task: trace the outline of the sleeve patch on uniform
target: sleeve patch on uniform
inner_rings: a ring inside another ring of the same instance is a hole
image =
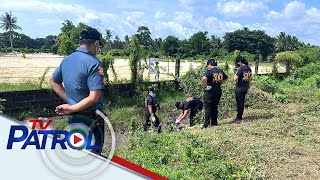
[[[98,71],[100,75],[104,76],[104,70],[102,66],[99,66],[98,69]]]

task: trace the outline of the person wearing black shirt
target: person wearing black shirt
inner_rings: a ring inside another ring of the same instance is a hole
[[[202,79],[202,84],[204,88],[204,97],[205,115],[205,119],[204,123],[203,128],[207,128],[210,124],[214,126],[217,126],[218,124],[217,120],[218,116],[218,107],[220,99],[222,95],[222,92],[221,85],[227,81],[228,77],[222,70],[217,67],[217,62],[210,58],[207,62],[207,66],[208,70],[205,73]]]
[[[242,121],[243,117],[242,117],[244,112],[245,96],[246,94],[251,85],[252,75],[252,71],[248,64],[248,63],[244,57],[238,56],[236,59],[236,65],[240,66],[237,72],[234,77],[234,80],[236,85],[235,89],[237,108],[237,115],[235,120],[238,124],[239,123]]]
[[[146,108],[145,113],[145,118],[144,131],[147,131],[150,126],[151,126],[151,122],[153,123],[159,134],[161,131],[160,121],[156,114],[157,109],[160,109],[159,103],[157,101],[155,97],[156,95],[155,89],[153,88],[149,88],[148,91],[148,95],[146,96],[145,103]]]
[[[190,116],[189,114],[190,120],[190,126],[191,128],[194,124],[194,118],[198,112],[202,110],[203,104],[203,103],[199,98],[195,96],[196,97],[191,97],[182,102],[176,102],[175,105],[177,109],[179,109],[183,110],[182,112],[176,120],[175,123],[178,124],[186,118],[190,111]]]

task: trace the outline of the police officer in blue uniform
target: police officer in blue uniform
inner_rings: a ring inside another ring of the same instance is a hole
[[[236,85],[235,89],[237,108],[237,115],[235,120],[238,124],[239,123],[242,121],[243,117],[245,100],[245,96],[247,93],[248,89],[250,89],[252,78],[252,71],[248,64],[248,63],[244,57],[238,56],[236,59],[236,64],[239,68],[237,72],[234,77],[234,80]]]
[[[217,120],[218,116],[218,107],[220,99],[222,95],[222,92],[221,85],[227,81],[228,77],[223,71],[217,67],[217,62],[210,58],[207,62],[207,66],[208,70],[205,73],[202,79],[202,84],[204,88],[204,97],[205,115],[205,119],[204,123],[203,128],[207,128],[210,125],[217,126],[218,124]]]
[[[194,124],[194,118],[198,112],[202,111],[203,106],[203,102],[201,101],[199,97],[193,96],[195,97],[191,97],[182,102],[176,102],[175,105],[177,109],[179,109],[183,110],[182,112],[176,120],[175,123],[177,124],[184,120],[188,115],[190,113],[189,117],[190,119],[190,126],[191,128]]]
[[[156,93],[155,88],[148,88],[148,95],[146,96],[145,103],[146,108],[145,111],[145,118],[144,131],[147,131],[150,126],[151,126],[151,122],[152,122],[157,130],[158,133],[162,132],[161,131],[160,121],[156,114],[158,108],[159,110],[160,108],[160,106],[155,97],[156,97]]]
[[[49,81],[53,89],[67,104],[63,104],[56,107],[56,113],[59,115],[70,115],[68,120],[70,124],[75,123],[82,123],[91,128],[93,132],[95,140],[94,144],[99,146],[99,149],[93,151],[97,153],[101,153],[104,141],[104,121],[95,114],[95,110],[102,110],[103,104],[102,90],[105,88],[102,62],[97,59],[96,56],[99,52],[102,45],[101,40],[101,34],[94,28],[89,27],[81,31],[80,36],[80,47],[75,50],[75,52],[63,59],[60,65],[53,73]]]

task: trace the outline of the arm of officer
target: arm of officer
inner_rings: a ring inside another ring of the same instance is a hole
[[[233,79],[234,79],[235,82],[238,82],[239,78],[239,76],[243,73],[241,68],[239,68]]]
[[[54,81],[56,80],[52,77],[50,77],[49,80],[49,82],[52,88],[59,96],[60,97],[65,101],[66,101],[66,95],[65,90],[62,84],[63,83],[58,83]]]
[[[249,81],[249,90],[251,87],[251,83],[252,85],[251,81],[252,83],[252,76],[250,76]]]
[[[220,82],[223,84],[228,80],[228,76],[223,72],[223,80]]]
[[[85,98],[78,103],[71,106],[72,105],[67,104],[63,104],[56,107],[56,110],[55,110],[58,115],[66,115],[71,114],[73,113],[82,111],[92,106],[98,102],[100,98],[101,94],[101,90],[93,90],[95,91],[90,91],[89,96]]]
[[[85,98],[78,103],[74,105],[70,106],[73,108],[71,110],[74,112],[79,112],[84,110],[92,106],[97,103],[98,103],[99,99],[100,99],[101,93],[103,91],[99,90],[93,90],[95,91],[90,91],[89,96]]]
[[[153,114],[152,107],[152,105],[148,105],[148,109],[150,114]]]
[[[176,119],[179,119],[179,121],[182,117],[184,113],[182,113],[184,112],[180,113],[179,117]]]
[[[237,82],[239,78],[237,74],[236,74],[233,79],[234,79],[235,82]]]
[[[202,84],[204,88],[207,87],[207,78],[208,77],[204,76],[202,78]]]
[[[187,116],[190,110],[184,110],[181,118],[178,119],[183,120],[184,120]]]
[[[53,76],[49,78],[49,82],[53,90],[65,101],[66,101],[66,95],[65,90],[62,84],[63,80],[62,75],[62,69],[61,71],[62,62],[53,73],[52,75]]]

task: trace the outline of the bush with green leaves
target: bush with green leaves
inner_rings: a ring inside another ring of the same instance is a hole
[[[309,86],[317,88],[320,88],[320,73],[318,74],[314,74],[316,75],[311,76],[303,81],[303,83],[305,86]]]
[[[275,99],[280,102],[287,104],[288,102],[288,97],[284,94],[279,93],[275,93],[274,96]]]
[[[287,51],[285,52],[281,52],[276,54],[275,59],[278,62],[284,62],[286,65],[286,73],[289,74],[290,74],[292,67],[297,67],[302,64],[303,64],[303,60],[299,55],[299,54],[293,51]]]
[[[109,77],[107,71],[108,71],[110,67],[113,74],[114,80],[115,82],[117,79],[117,74],[114,67],[114,57],[112,57],[108,52],[104,53],[106,54],[98,55],[98,60],[99,58],[102,62],[104,69],[104,74],[107,82],[109,82]]]
[[[201,80],[206,70],[206,67],[205,66],[195,69],[190,69],[185,75],[181,76],[179,80],[181,88],[182,88],[186,95],[187,96],[201,96],[202,92],[202,85]]]
[[[284,82],[291,85],[298,86],[303,84],[303,80],[301,78],[295,79],[294,77],[290,76],[286,78],[285,77]]]
[[[320,60],[320,47],[306,47],[308,48],[304,48],[298,51],[297,52],[303,60],[303,64],[313,63],[311,62],[315,63]]]
[[[293,72],[292,76],[297,79],[297,78],[306,79],[315,74],[320,74],[320,60],[319,62],[313,63],[311,63],[305,66],[303,66],[297,69]]]
[[[270,76],[258,76],[254,77],[254,82],[255,86],[264,91],[269,93],[274,94],[278,91],[279,91],[279,88],[274,78]]]

